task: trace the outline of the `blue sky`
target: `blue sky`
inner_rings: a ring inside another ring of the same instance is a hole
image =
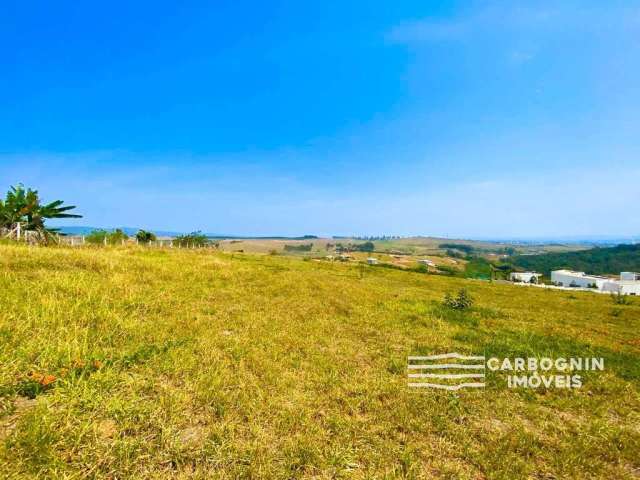
[[[75,224],[251,235],[350,234],[437,235],[455,237],[546,237],[576,235],[640,235],[640,87],[640,5],[636,2],[380,2],[373,0],[362,2],[111,2],[89,5],[82,2],[17,2],[3,6],[0,29],[0,187],[20,182],[38,188],[45,199],[61,198],[78,206],[84,217]]]

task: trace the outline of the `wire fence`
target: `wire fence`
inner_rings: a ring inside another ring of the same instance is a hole
[[[202,243],[193,243],[181,241],[176,241],[172,238],[164,238],[142,242],[135,237],[124,238],[116,240],[110,239],[106,236],[100,240],[89,239],[84,235],[63,235],[55,233],[49,234],[45,237],[42,233],[30,230],[24,230],[19,225],[12,228],[0,228],[0,238],[32,245],[52,244],[56,245],[76,247],[91,246],[125,246],[129,245],[153,248],[201,249],[206,249],[217,248],[217,244],[212,242]]]

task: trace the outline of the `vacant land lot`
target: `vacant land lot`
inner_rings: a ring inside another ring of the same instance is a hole
[[[381,268],[279,257],[181,250],[32,248],[0,245],[0,476],[10,478],[411,478],[637,478],[640,474],[640,302],[618,306],[607,296],[520,288]],[[605,371],[586,374],[582,389],[508,390],[498,374],[488,377],[486,390],[453,393],[427,390],[418,392],[407,387],[407,355],[455,352],[500,356],[605,357]],[[451,311],[441,304],[445,292],[454,292],[465,285],[477,302],[470,311]]]

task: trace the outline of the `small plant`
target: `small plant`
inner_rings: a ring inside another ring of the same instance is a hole
[[[465,310],[470,309],[473,305],[474,301],[466,288],[461,288],[458,292],[457,296],[454,297],[451,293],[447,292],[444,298],[443,304],[448,307],[457,310]]]
[[[611,296],[613,302],[617,305],[630,305],[631,301],[627,296],[622,294],[621,292],[616,292],[618,293],[612,293]]]

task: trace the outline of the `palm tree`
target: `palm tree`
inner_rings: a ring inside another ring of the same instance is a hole
[[[65,213],[77,207],[74,206],[63,206],[63,200],[58,200],[45,204],[41,203],[37,190],[26,189],[21,185],[14,186],[8,191],[4,202],[0,201],[0,227],[12,230],[16,229],[36,232],[38,239],[46,243],[50,240],[57,229],[45,227],[45,220],[56,218],[81,218],[81,215]]]

